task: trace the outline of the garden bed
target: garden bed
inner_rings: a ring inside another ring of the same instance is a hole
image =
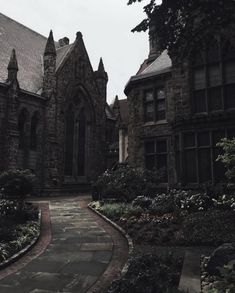
[[[181,292],[177,289],[179,283],[182,267],[183,259],[182,257],[176,256],[171,253],[160,255],[154,250],[147,252],[142,246],[141,251],[137,249],[134,254],[130,261],[130,264],[127,272],[124,276],[117,280],[113,281],[113,282],[107,292],[108,293],[129,293],[127,292],[139,293],[146,292],[144,293],[161,292]]]
[[[37,207],[27,203],[22,211],[17,210],[16,205],[13,200],[1,200],[0,230],[0,265],[7,262],[8,260],[21,251],[26,247],[31,244],[33,240],[37,239],[40,233],[39,211]]]
[[[134,207],[132,204],[116,203],[110,203],[99,206],[95,205],[99,211],[122,227],[131,237],[135,245],[136,244],[146,244],[164,246],[201,246],[205,245],[210,246],[216,246],[222,243],[235,241],[235,212],[231,210],[218,210],[214,209],[205,211],[200,211],[192,213],[188,213],[184,211],[177,213],[174,212],[164,213],[160,215],[138,206]]]

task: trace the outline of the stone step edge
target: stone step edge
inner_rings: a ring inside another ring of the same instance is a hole
[[[89,203],[88,206],[88,208],[98,215],[111,225],[122,234],[127,241],[129,250],[128,253],[128,259],[121,272],[121,273],[122,278],[127,272],[129,268],[130,264],[131,256],[133,255],[134,247],[133,242],[131,238],[126,231],[114,222],[101,213],[91,206],[91,203]]]
[[[42,221],[41,210],[39,210],[38,220],[40,229],[38,235],[34,237],[28,245],[15,254],[11,256],[11,257],[6,260],[2,262],[0,262],[0,270],[4,269],[13,263],[17,261],[23,256],[31,250],[38,241],[41,234],[41,227]]]

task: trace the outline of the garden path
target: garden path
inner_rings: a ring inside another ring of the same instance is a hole
[[[51,234],[51,241],[45,250],[38,253],[38,246],[42,245],[44,239],[39,239],[39,243],[24,257],[14,264],[0,272],[0,293],[45,293],[64,292],[68,293],[77,292],[104,292],[106,288],[113,279],[118,276],[128,257],[128,246],[124,237],[114,228],[86,207],[90,197],[83,197],[78,197],[45,199],[50,203]],[[47,239],[50,232],[48,229],[43,229],[48,231],[41,236]],[[9,276],[8,271],[12,272]],[[28,258],[30,261],[24,260]]]

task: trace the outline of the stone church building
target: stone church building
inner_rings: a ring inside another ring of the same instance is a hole
[[[45,193],[86,189],[88,183],[106,169],[106,124],[112,117],[107,117],[106,88],[108,77],[101,58],[97,71],[93,71],[84,43],[82,34],[78,31],[74,43],[69,44],[69,39],[65,37],[57,42],[54,41],[52,31],[47,38],[0,13],[0,171],[12,168],[29,169],[36,174],[38,188]]]
[[[136,75],[131,77],[125,89],[129,106],[128,147],[128,159],[130,164],[137,167],[145,167],[150,169],[154,168],[165,168],[165,175],[162,181],[162,186],[197,188],[206,183],[214,185],[225,181],[223,164],[215,160],[222,150],[215,144],[222,138],[226,137],[231,138],[235,136],[235,22],[225,27],[208,27],[198,33],[191,47],[185,42],[185,53],[183,59],[173,53],[169,55],[167,51],[160,52],[154,29],[150,28],[149,34],[150,38],[150,50],[148,59],[144,61]]]

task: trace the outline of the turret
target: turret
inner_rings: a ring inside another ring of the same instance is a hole
[[[44,69],[43,84],[43,96],[44,96],[49,99],[51,96],[55,87],[55,81],[56,61],[56,51],[52,31],[50,31],[49,37],[48,37],[44,53],[43,60]]]
[[[104,66],[102,58],[100,58],[99,66],[97,71],[95,71],[95,76],[100,93],[102,96],[105,102],[106,102],[107,87],[108,77],[107,73],[104,68]]]
[[[17,80],[18,65],[16,56],[15,49],[13,49],[11,55],[9,63],[7,68],[8,70],[8,76],[7,81],[9,82],[13,82],[11,81]]]

